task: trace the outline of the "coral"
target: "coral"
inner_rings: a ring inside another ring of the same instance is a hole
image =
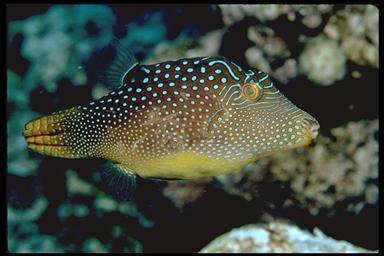
[[[379,12],[378,8],[372,5],[367,5],[365,9],[364,14],[363,20],[365,25],[365,35],[373,42],[376,47],[378,47],[379,39],[379,35],[378,31],[379,25],[378,27],[379,21]]]
[[[324,29],[324,34],[330,38],[337,40],[339,40],[346,55],[350,60],[360,65],[366,65],[368,64],[374,67],[378,68],[378,9],[370,4],[366,6],[346,7],[346,8],[337,12],[337,13],[330,17]]]
[[[342,79],[347,72],[346,58],[360,65],[369,65],[378,68],[378,11],[376,7],[370,5],[364,6],[347,6],[343,9],[339,10],[327,20],[323,32],[316,37],[308,40],[302,33],[299,37],[300,41],[308,41],[299,59],[299,69],[300,73],[307,75],[310,80],[324,86],[332,85],[336,81]],[[312,5],[294,5],[290,6],[280,5],[262,5],[249,7],[233,5],[220,5],[225,23],[230,26],[246,17],[255,17],[260,21],[273,20],[278,16],[287,15],[289,21],[294,21],[298,17],[302,17],[301,23],[311,29],[319,27],[325,18],[324,14],[331,14],[333,6],[329,5],[316,6]],[[296,76],[294,72],[291,77],[283,76],[268,64],[278,59],[291,57],[292,49],[288,48],[285,42],[276,31],[276,27],[257,24],[248,27],[248,39],[256,44],[245,52],[248,64],[252,67],[269,73],[281,82],[285,83]]]
[[[326,38],[322,36],[318,36],[307,41],[305,48],[301,55],[299,59],[299,68],[300,72],[307,75],[310,80],[321,85],[326,86],[332,85],[334,82],[343,78],[346,72],[346,58],[343,53],[341,48],[336,41]]]
[[[362,37],[366,36],[371,38],[375,42],[375,38],[378,38],[378,9],[371,5],[364,5],[360,6],[348,6],[344,9],[338,11],[333,15],[329,19],[324,29],[324,33],[329,37],[333,39],[337,39],[342,40],[351,36],[356,37]]]
[[[247,61],[248,64],[252,67],[267,73],[269,73],[271,72],[271,68],[268,61],[264,58],[262,50],[256,46],[253,47],[249,48],[248,48],[245,53],[245,57]]]
[[[155,47],[153,51],[149,57],[145,59],[145,63],[151,64],[166,61],[172,59],[187,58],[209,56],[215,56],[219,55],[219,50],[222,38],[224,32],[223,28],[218,30],[213,30],[200,37],[196,39],[192,39],[181,36],[174,41],[173,42],[167,41],[160,43]]]
[[[32,115],[30,110],[26,110],[24,111],[19,111],[15,112],[10,116],[7,123],[7,142],[8,146],[7,155],[8,162],[7,169],[8,172],[19,176],[24,176],[26,177],[36,175],[38,167],[41,162],[41,159],[37,159],[31,158],[27,151],[25,149],[25,141],[21,135],[24,128],[24,124],[29,120]]]
[[[34,221],[38,219],[44,211],[46,208],[48,204],[47,200],[43,197],[39,197],[33,204],[31,207],[26,210],[25,209],[21,210],[18,210],[11,207],[8,207],[8,221],[11,222],[16,223],[21,222]]]
[[[219,50],[224,32],[223,28],[218,30],[214,30],[207,33],[203,36],[201,37],[197,40],[198,46],[198,47],[187,50],[187,57],[211,56],[215,56],[219,55]]]
[[[273,29],[257,25],[248,27],[247,36],[249,40],[255,43],[255,45],[247,49],[245,53],[246,60],[249,66],[262,71],[269,73],[276,79],[283,83],[289,82],[288,80],[297,76],[297,67],[295,59],[286,59],[283,65],[274,70],[271,68],[270,63],[277,59],[283,59],[292,55],[283,39],[276,35]]]
[[[205,191],[205,187],[208,182],[212,181],[212,178],[204,178],[197,181],[183,181],[169,182],[168,187],[167,185],[163,191],[164,196],[172,200],[176,207],[180,209],[189,204],[193,203],[201,197],[202,197]]]
[[[273,74],[274,78],[285,84],[286,83],[291,79],[296,77],[298,72],[297,63],[295,59],[287,59],[282,66],[281,66],[275,70],[274,70]]]
[[[299,229],[298,227],[293,225],[279,222],[272,222],[265,224],[250,224],[234,229],[229,232],[222,235],[215,239],[199,251],[201,253],[363,253],[372,252],[360,247],[355,246],[345,241],[338,241],[323,234],[319,229],[315,228],[313,233]]]
[[[8,224],[7,228],[8,234],[8,248],[10,252],[17,253],[46,252],[63,252],[55,238],[48,235],[38,235],[38,227],[35,223],[46,209],[48,204],[47,200],[43,197],[38,197],[31,207],[26,209],[15,209],[9,205],[7,207],[7,220]],[[24,238],[28,236],[28,240]],[[19,240],[23,240],[22,244]]]
[[[7,70],[7,87],[8,95],[7,93],[8,101],[14,103],[16,108],[22,109],[26,107],[27,107],[29,101],[27,96],[23,91],[21,79],[16,73],[12,72],[12,70],[8,69]]]
[[[83,251],[89,252],[100,253],[107,253],[109,252],[103,245],[100,241],[94,238],[93,238],[86,240],[83,244]]]
[[[287,83],[291,79],[297,77],[297,66],[292,55],[297,49],[292,49],[292,42],[288,45],[285,39],[285,35],[279,34],[280,29],[275,26],[264,26],[264,24],[249,25],[247,36],[249,40],[255,43],[255,45],[247,49],[245,53],[247,63],[252,67],[270,73],[276,79],[283,83]],[[298,17],[302,17],[302,23],[309,28],[316,28],[322,23],[323,17],[322,15],[331,11],[332,6],[328,5],[313,6],[309,5],[279,5],[274,7],[274,5],[268,5],[270,10],[273,10],[281,16],[286,14],[289,21],[295,21]],[[230,22],[238,21],[247,16],[253,16],[260,20],[264,20],[264,16],[259,13],[264,13],[264,9],[260,6],[253,7],[259,12],[243,11],[243,7],[231,6],[221,6],[223,11],[224,20],[234,20]],[[277,60],[285,60],[283,66],[270,68],[270,64]],[[312,57],[312,63],[317,64],[318,62]],[[301,33],[298,39],[305,38]],[[267,19],[274,20],[273,16]],[[233,16],[238,18],[233,18]]]
[[[136,53],[150,53],[149,49],[153,48],[160,42],[167,40],[167,29],[164,24],[164,17],[163,13],[159,12],[155,12],[150,15],[145,16],[146,20],[145,22],[133,22],[127,26],[127,35],[122,41],[127,48],[134,48]]]
[[[72,170],[68,170],[66,173],[66,184],[69,195],[80,194],[87,195],[91,195],[94,189],[93,185],[86,182],[79,178],[77,173],[76,172]]]
[[[75,5],[70,7],[56,6],[50,7],[45,14],[34,16],[21,22],[16,21],[9,24],[10,27],[24,35],[24,40],[21,50],[21,54],[32,63],[32,65],[26,77],[25,86],[32,89],[36,84],[41,83],[45,85],[47,89],[52,92],[56,90],[56,81],[61,78],[66,77],[70,79],[74,84],[79,85],[85,84],[87,78],[84,69],[77,69],[83,62],[89,58],[95,49],[99,49],[107,44],[112,37],[112,27],[115,23],[115,19],[109,8],[104,6],[98,5],[91,6],[83,5]]]
[[[31,235],[29,239],[23,243],[17,243],[9,241],[10,244],[15,243],[14,246],[10,246],[10,251],[14,253],[63,253],[64,251],[59,245],[58,241],[52,236],[47,235],[37,236]]]
[[[83,218],[88,216],[90,212],[89,208],[85,205],[79,204],[74,204],[64,203],[66,204],[61,204],[58,209],[58,215],[60,219],[64,221],[70,217],[70,216],[74,216],[78,218]]]
[[[302,5],[298,4],[296,5],[292,5],[292,9],[296,11],[301,15],[304,17],[309,16],[307,15],[312,15],[328,13],[331,11],[332,11],[333,5],[322,4],[318,5]]]
[[[246,17],[255,17],[260,20],[263,21],[269,20],[273,20],[280,16],[281,14],[285,14],[289,12],[291,7],[288,5],[263,4],[259,5],[231,5],[221,4],[219,6],[221,10],[223,17],[224,24],[227,26],[233,25],[232,24],[240,21]]]
[[[379,62],[379,56],[378,48],[374,46],[374,45],[367,42],[365,39],[351,37],[346,39],[342,42],[342,47],[347,57],[352,61],[360,65],[370,65],[375,67],[378,68]]]
[[[302,23],[306,26],[312,29],[316,28],[321,24],[322,20],[321,15],[311,14],[312,15],[307,15],[302,19]]]
[[[131,216],[138,219],[142,226],[149,227],[154,224],[150,220],[145,217],[142,213],[138,211],[136,204],[133,202],[123,202],[117,203],[112,197],[97,189],[94,185],[87,182],[80,178],[75,171],[71,170],[66,170],[67,184],[67,190],[69,194],[69,199],[74,198],[79,195],[94,197],[94,209],[102,213],[107,213],[118,212],[126,216]],[[79,215],[85,214],[88,210],[75,205],[76,206],[64,205],[62,210],[61,208],[61,216],[65,218],[72,214]]]
[[[272,29],[262,28],[259,26],[252,26],[248,28],[248,32],[247,35],[249,40],[254,42],[254,43],[260,47],[262,47],[263,50],[268,56],[273,57],[277,56],[282,57],[286,57],[290,55],[290,53],[285,43],[282,38],[276,36]]]
[[[263,22],[274,20],[282,16],[287,15],[288,19],[292,21],[296,19],[296,13],[301,15],[303,18],[302,22],[307,26],[311,28],[317,27],[321,22],[322,17],[321,16],[322,14],[330,12],[332,9],[332,5],[283,5],[269,4],[247,5],[229,5],[223,4],[219,6],[223,16],[223,21],[226,26],[230,26],[233,24],[242,20],[246,17],[254,17],[259,20]]]

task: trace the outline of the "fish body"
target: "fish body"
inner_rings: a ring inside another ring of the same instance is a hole
[[[27,123],[24,133],[30,149],[39,153],[56,157],[73,158],[85,158],[92,157],[110,160],[128,174],[136,174],[144,178],[191,179],[207,176],[214,176],[234,171],[263,156],[279,151],[291,149],[307,145],[316,137],[319,126],[314,117],[295,106],[276,88],[268,75],[260,71],[244,70],[233,62],[223,57],[201,57],[175,60],[151,65],[135,65],[122,75],[121,85],[104,97],[85,104],[45,116]]]

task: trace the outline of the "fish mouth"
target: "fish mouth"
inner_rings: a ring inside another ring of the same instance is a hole
[[[301,122],[301,125],[307,132],[311,137],[312,140],[316,139],[319,133],[319,130],[320,126],[318,122],[318,121],[313,118],[309,118],[305,117]]]

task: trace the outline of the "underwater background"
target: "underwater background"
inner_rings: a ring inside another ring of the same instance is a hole
[[[379,173],[378,138],[378,8],[372,5],[81,5],[20,5],[7,5],[7,33],[6,37],[7,67],[7,245],[9,252],[199,252],[238,252],[307,251],[315,245],[323,251],[350,251],[378,250],[378,177]],[[314,144],[287,152],[277,153],[249,165],[241,171],[217,177],[183,181],[147,180],[139,179],[133,201],[118,202],[106,192],[100,176],[101,160],[73,160],[45,157],[29,151],[22,134],[26,122],[39,116],[70,107],[104,96],[109,91],[99,78],[103,71],[100,53],[115,36],[131,50],[142,64],[150,64],[187,57],[210,56],[225,56],[244,68],[261,70],[271,75],[276,87],[296,105],[314,116],[320,123],[320,134]],[[225,234],[235,228],[237,232]],[[295,239],[301,240],[298,247]]]

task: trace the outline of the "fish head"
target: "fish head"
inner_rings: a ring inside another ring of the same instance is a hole
[[[283,151],[308,145],[316,138],[318,134],[319,124],[315,118],[306,112],[296,106],[289,100],[276,88],[268,75],[260,71],[244,71],[239,68],[233,67],[233,70],[239,71],[236,74],[237,80],[234,80],[222,87],[219,97],[222,107],[222,114],[218,114],[211,122],[216,122],[209,127],[227,129],[226,133],[233,137],[239,151],[244,150],[248,151],[248,156],[251,152],[253,158],[257,158],[278,151]]]

